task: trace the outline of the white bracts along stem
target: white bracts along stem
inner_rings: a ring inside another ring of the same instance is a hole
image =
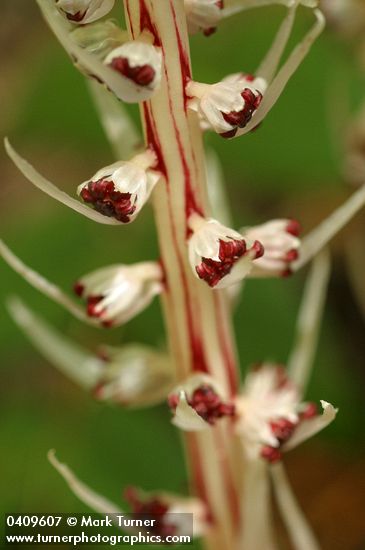
[[[153,200],[160,245],[161,258],[165,273],[166,287],[163,296],[163,304],[171,351],[177,370],[177,378],[179,383],[191,374],[202,372],[212,375],[223,387],[227,395],[233,395],[237,389],[237,379],[234,349],[224,293],[214,292],[192,274],[188,260],[187,239],[189,235],[188,218],[194,213],[209,217],[201,132],[197,115],[188,109],[184,86],[190,77],[190,63],[186,19],[183,2],[178,0],[124,0],[126,18],[132,40],[137,39],[141,33],[150,33],[153,43],[161,48],[163,55],[163,65],[161,85],[150,100],[142,105],[146,143],[156,152],[158,159],[157,169],[164,175],[153,193]],[[234,547],[234,534],[238,519],[238,484],[233,472],[234,458],[229,437],[230,424],[224,420],[215,427],[201,434],[190,434],[186,436],[188,458],[194,492],[208,505],[212,522],[211,534],[206,537],[206,546],[209,550]]]

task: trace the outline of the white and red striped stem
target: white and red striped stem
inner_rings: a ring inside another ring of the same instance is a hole
[[[183,0],[124,0],[126,18],[131,38],[151,41],[163,51],[163,72],[161,86],[149,101],[142,104],[141,108],[146,142],[157,154],[158,168],[164,176],[154,191],[153,201],[160,246],[161,260],[164,268],[166,285],[162,300],[171,351],[180,381],[193,373],[201,372],[209,373],[221,384],[227,395],[235,395],[238,381],[234,346],[228,309],[223,292],[212,290],[192,274],[187,252],[188,217],[195,213],[206,216],[210,214],[206,186],[202,135],[196,114],[188,110],[185,86],[191,75],[189,48]],[[206,539],[206,546],[209,550],[234,547],[234,540],[239,514],[238,505],[239,499],[237,473],[234,467],[235,455],[230,435],[231,425],[229,420],[222,420],[217,427],[200,434],[189,434],[186,438],[186,448],[193,491],[207,503],[212,521],[212,532]]]

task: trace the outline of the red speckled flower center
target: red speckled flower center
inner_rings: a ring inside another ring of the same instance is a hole
[[[124,497],[131,507],[134,514],[138,514],[142,516],[141,519],[156,519],[156,515],[161,517],[148,529],[152,532],[157,535],[164,537],[175,534],[177,529],[176,525],[167,521],[168,517],[164,518],[168,512],[169,506],[158,498],[152,497],[149,499],[142,500],[139,495],[137,490],[133,487],[128,487],[124,492]]]
[[[153,81],[155,77],[155,70],[150,65],[146,64],[140,66],[130,67],[128,58],[120,57],[114,57],[110,63],[110,66],[115,70],[127,78],[128,78],[140,86],[146,86],[150,85]]]
[[[234,239],[227,241],[219,240],[220,245],[219,250],[219,261],[213,260],[209,258],[203,258],[201,264],[196,267],[196,271],[200,279],[204,280],[211,287],[216,286],[222,278],[229,274],[234,265],[247,251],[246,243],[245,240],[235,240]],[[256,240],[252,248],[255,252],[255,259],[263,255],[263,246]]]
[[[95,182],[91,181],[81,190],[80,195],[84,202],[92,204],[95,210],[106,216],[114,218],[123,223],[128,223],[130,220],[130,216],[135,212],[136,208],[135,203],[132,204],[130,193],[122,193],[115,190],[114,183],[103,178]]]
[[[98,319],[101,319],[105,313],[105,309],[101,308],[100,310],[97,306],[104,297],[103,295],[89,295],[85,296],[86,304],[86,311],[88,316]],[[84,291],[85,293],[85,288],[83,284],[79,282],[75,282],[73,289],[78,296],[83,297]],[[107,328],[113,327],[113,320],[103,320],[102,325]]]
[[[235,412],[235,406],[232,404],[222,402],[221,398],[216,393],[212,387],[208,385],[202,385],[195,390],[190,398],[187,400],[190,406],[207,422],[212,425],[214,425],[217,419],[227,416],[234,416]],[[168,402],[171,409],[175,409],[180,399],[174,394],[169,397]]]
[[[236,133],[238,128],[244,128],[248,123],[259,106],[262,100],[262,94],[256,90],[256,94],[249,88],[245,88],[241,94],[241,95],[244,100],[244,108],[240,111],[232,111],[228,113],[222,113],[224,120],[231,125],[236,127],[231,130],[221,134],[222,137],[233,137]]]

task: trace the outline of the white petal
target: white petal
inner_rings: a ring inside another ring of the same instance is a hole
[[[0,240],[0,254],[7,263],[11,267],[32,286],[57,303],[65,308],[74,316],[78,319],[93,325],[97,325],[96,321],[90,318],[85,314],[84,310],[74,303],[61,289],[27,266],[6,246],[4,242]]]
[[[48,24],[62,45],[68,53],[76,62],[82,71],[101,80],[118,98],[128,103],[134,103],[144,101],[150,98],[154,91],[146,87],[137,86],[134,82],[104,64],[94,55],[90,54],[87,50],[80,48],[72,38],[70,31],[70,26],[57,9],[52,1],[46,0],[36,0]]]
[[[48,459],[52,466],[56,469],[66,482],[71,490],[79,500],[97,512],[103,514],[119,514],[123,513],[120,507],[94,491],[76,477],[72,470],[65,464],[58,461],[54,450],[50,450],[48,453]]]
[[[302,240],[302,249],[300,257],[292,266],[294,270],[298,270],[319,252],[355,215],[360,210],[365,206],[365,184],[358,190],[352,194],[350,198],[329,216]]]
[[[9,312],[13,319],[43,356],[63,374],[69,378],[79,386],[86,390],[92,390],[96,385],[104,369],[104,363],[89,352],[83,349],[64,336],[53,328],[40,317],[34,313],[18,298],[14,297],[7,301],[7,307]]]
[[[323,429],[335,419],[338,409],[336,409],[328,402],[321,400],[321,404],[323,409],[323,414],[310,419],[304,420],[298,425],[290,439],[283,446],[284,451],[291,449],[313,436]]]
[[[306,283],[296,324],[294,345],[287,363],[288,372],[290,378],[300,390],[303,396],[307,385],[313,363],[314,354],[316,349],[327,289],[330,272],[330,261],[328,252],[324,249],[314,260]]]
[[[312,530],[305,517],[296,499],[291,487],[282,463],[271,466],[270,470],[273,483],[273,487],[281,516],[289,533],[294,550],[321,550]]]
[[[79,201],[71,197],[66,193],[62,191],[36,171],[35,168],[19,155],[12,147],[6,137],[5,142],[5,148],[8,154],[16,166],[33,185],[53,198],[88,218],[99,223],[110,225],[122,225],[116,220],[103,215],[93,210]]]
[[[204,430],[209,429],[210,425],[189,405],[187,401],[185,392],[181,391],[179,395],[179,402],[175,410],[173,420],[172,418],[172,423],[176,426],[186,431],[200,431]]]

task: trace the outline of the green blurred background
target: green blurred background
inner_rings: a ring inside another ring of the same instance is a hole
[[[0,463],[1,503],[4,512],[80,512],[87,509],[73,496],[45,458],[48,449],[55,448],[60,459],[70,465],[84,481],[116,502],[122,501],[122,488],[130,483],[151,490],[159,489],[187,493],[187,483],[179,434],[171,426],[165,405],[144,411],[126,411],[119,408],[98,404],[71,384],[42,359],[11,321],[3,304],[8,295],[17,294],[61,330],[92,350],[101,342],[115,344],[137,341],[153,344],[164,343],[164,330],[158,303],[120,329],[108,331],[86,327],[31,288],[0,261],[1,383]],[[236,227],[258,223],[274,217],[297,217],[307,231],[346,197],[349,191],[341,177],[340,134],[332,135],[332,130],[342,122],[342,106],[332,102],[345,90],[355,107],[364,95],[364,82],[351,51],[328,30],[320,39],[258,132],[229,142],[210,134],[206,141],[221,156]],[[365,231],[364,217],[360,215],[333,245],[334,267],[315,369],[308,396],[313,400],[324,398],[340,408],[335,425],[285,458],[295,489],[322,542],[327,550],[359,550],[365,548],[365,530],[361,514],[365,504],[365,484],[363,435],[364,415],[364,314],[356,300],[344,252],[347,242]],[[34,1],[24,0],[1,0],[0,36],[2,69],[0,75],[1,135],[8,135],[16,148],[49,178],[73,195],[76,186],[113,158],[82,79],[41,19]],[[1,181],[0,192],[1,236],[24,261],[67,290],[79,276],[95,268],[120,261],[127,263],[156,257],[157,247],[151,211],[147,209],[133,225],[120,229],[97,225],[51,200],[30,186],[0,151]],[[304,281],[304,272],[289,280],[250,281],[234,317],[242,370],[254,361],[268,359],[286,361]],[[224,23],[212,37],[194,36],[191,41],[194,76],[200,81],[213,82],[239,69],[252,73],[266,50],[284,12],[280,7],[248,12]],[[308,13],[301,9],[293,39],[298,39],[312,22]],[[364,267],[364,258],[359,258],[358,270]]]

